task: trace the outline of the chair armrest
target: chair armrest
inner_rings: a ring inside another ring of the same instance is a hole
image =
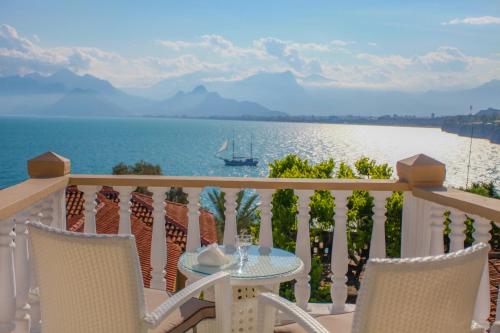
[[[258,324],[265,322],[263,316],[267,312],[264,305],[275,307],[291,317],[292,319],[309,333],[329,333],[329,331],[325,328],[315,319],[305,311],[293,303],[275,294],[269,292],[258,294],[259,309],[258,318]]]
[[[224,318],[217,318],[219,315],[218,307],[225,306],[230,310],[232,295],[230,283],[230,275],[224,272],[220,272],[208,276],[189,285],[184,288],[170,297],[153,311],[147,314],[143,319],[146,325],[152,328],[157,326],[169,315],[176,309],[189,300],[190,298],[198,296],[203,291],[210,287],[215,286],[216,290],[216,321],[229,321],[229,330],[230,328],[230,317],[220,316]],[[221,328],[220,332],[226,331]],[[224,296],[220,297],[222,293]]]

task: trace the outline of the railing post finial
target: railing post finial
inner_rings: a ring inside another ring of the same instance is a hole
[[[49,151],[38,156],[32,159],[28,160],[28,173],[31,178],[48,178],[59,177],[64,176],[70,173],[70,160],[57,154],[53,152]]]
[[[424,154],[418,154],[411,157],[398,161],[396,167],[398,176],[400,181],[409,183],[412,186],[440,187],[443,186],[446,174],[446,165]]]

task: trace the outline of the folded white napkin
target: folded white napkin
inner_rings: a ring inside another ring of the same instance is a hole
[[[198,254],[197,260],[200,265],[213,266],[220,266],[228,263],[230,259],[226,257],[223,252],[216,243],[214,243],[209,245]]]

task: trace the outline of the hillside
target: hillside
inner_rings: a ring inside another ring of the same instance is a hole
[[[254,102],[240,101],[225,98],[214,92],[210,92],[203,86],[198,86],[189,93],[179,92],[172,97],[156,104],[152,107],[150,115],[181,117],[214,117],[223,118],[246,117],[275,117],[286,116],[285,113],[270,110]]]

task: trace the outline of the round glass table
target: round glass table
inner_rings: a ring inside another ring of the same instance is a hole
[[[231,277],[231,284],[235,286],[264,285],[270,285],[292,280],[297,275],[301,273],[303,269],[303,263],[296,255],[287,251],[275,248],[261,248],[258,246],[253,245],[249,248],[247,261],[240,261],[238,251],[226,250],[225,246],[219,246],[229,258],[229,263],[219,267],[209,266],[202,265],[198,263],[197,257],[202,248],[195,252],[187,252],[182,255],[179,260],[178,265],[179,270],[190,279],[198,279],[211,274],[221,271],[229,273]]]
[[[275,248],[263,248],[253,245],[248,250],[248,260],[240,261],[239,253],[232,248],[219,246],[229,258],[229,263],[219,267],[207,266],[199,264],[197,258],[201,248],[194,252],[186,252],[181,255],[178,264],[179,271],[191,281],[197,280],[211,274],[221,271],[229,273],[231,277],[231,283],[233,287],[232,326],[234,332],[256,332],[257,306],[256,296],[261,292],[271,291],[277,293],[279,292],[279,284],[294,279],[303,272],[304,266],[302,260],[294,254],[284,250]],[[274,322],[270,321],[267,329],[271,332]],[[206,294],[207,299],[213,298],[209,290]]]

